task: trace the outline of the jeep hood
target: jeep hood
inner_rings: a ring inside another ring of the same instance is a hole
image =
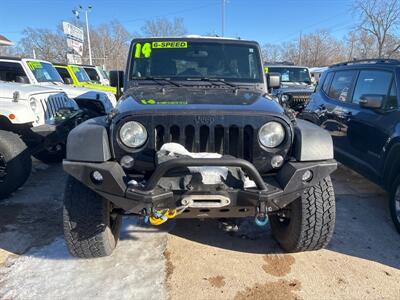
[[[271,114],[283,114],[284,110],[278,103],[259,91],[246,89],[240,89],[235,92],[232,88],[210,87],[197,88],[187,87],[173,88],[151,87],[136,87],[125,91],[125,95],[120,100],[117,106],[117,110],[121,113],[150,110],[208,110],[219,110],[250,111],[265,112]]]
[[[62,92],[60,89],[40,86],[29,84],[16,83],[8,82],[0,82],[0,98],[13,99],[15,91],[19,94],[18,100],[26,100],[35,95],[52,93],[53,94],[57,93]]]
[[[60,83],[56,83],[46,82],[40,84],[43,86],[54,88],[57,88],[64,91],[70,98],[76,98],[93,99],[97,99],[106,96],[104,92],[81,87],[75,87],[68,85]]]

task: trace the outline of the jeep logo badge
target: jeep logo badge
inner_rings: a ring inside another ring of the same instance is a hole
[[[214,123],[215,121],[215,117],[211,116],[196,116],[194,121],[196,125],[204,124],[205,125],[210,125]]]

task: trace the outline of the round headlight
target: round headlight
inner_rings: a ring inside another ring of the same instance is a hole
[[[273,121],[271,121],[262,126],[260,130],[259,131],[259,139],[262,145],[269,148],[273,148],[278,146],[284,141],[285,135],[285,131],[283,127],[280,123]]]
[[[122,126],[119,132],[120,139],[125,146],[132,148],[137,148],[141,146],[146,142],[147,138],[147,132],[143,125],[137,122],[133,121],[129,121]]]
[[[289,100],[289,96],[285,94],[281,95],[281,101],[284,102],[285,102]]]
[[[30,97],[29,103],[32,110],[32,111],[36,113],[37,109],[38,109],[38,105],[37,101],[33,96],[31,99]]]

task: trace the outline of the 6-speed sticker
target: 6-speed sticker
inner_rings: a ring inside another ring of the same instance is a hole
[[[186,48],[188,47],[188,43],[185,41],[160,41],[158,42],[152,42],[152,48]]]

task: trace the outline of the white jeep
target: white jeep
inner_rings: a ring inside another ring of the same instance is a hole
[[[37,86],[29,84],[13,83],[0,81],[0,199],[6,197],[25,183],[29,176],[32,166],[31,155],[47,163],[59,162],[64,158],[66,138],[70,130],[80,122],[83,114],[74,100],[69,98],[64,92],[53,88]]]
[[[11,57],[0,57],[0,80],[11,82],[26,83],[50,87],[59,89],[63,91],[71,98],[73,98],[81,109],[87,112],[90,117],[103,115],[108,113],[116,106],[116,99],[115,95],[109,92],[106,92],[79,87],[75,87],[65,84],[57,71],[51,63],[46,61],[41,60]]]

